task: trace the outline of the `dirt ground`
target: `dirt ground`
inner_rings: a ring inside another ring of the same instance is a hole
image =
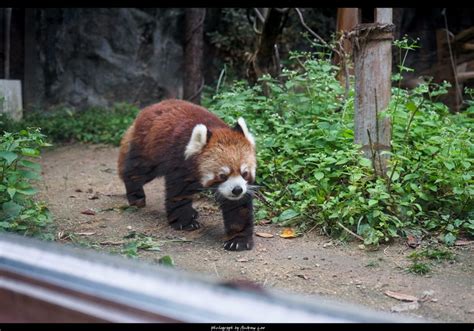
[[[428,320],[446,322],[474,322],[474,272],[473,245],[456,247],[456,261],[436,263],[428,275],[420,276],[407,272],[406,268],[412,263],[407,257],[413,250],[402,243],[383,245],[376,251],[368,251],[359,247],[360,242],[342,243],[317,234],[316,230],[297,238],[285,239],[278,236],[282,229],[274,225],[256,226],[255,231],[273,234],[272,238],[255,237],[255,246],[252,251],[238,252],[227,252],[222,248],[224,234],[221,215],[213,203],[203,197],[194,203],[200,214],[201,229],[191,232],[174,231],[167,224],[164,211],[162,180],[155,180],[146,186],[147,207],[139,210],[128,210],[123,208],[127,204],[123,185],[117,176],[116,165],[118,149],[105,146],[73,144],[45,151],[41,159],[44,180],[40,185],[40,199],[47,202],[54,216],[57,229],[56,237],[60,242],[81,244],[98,249],[119,253],[132,238],[123,238],[134,232],[138,235],[153,241],[160,250],[138,250],[138,258],[156,263],[159,258],[166,255],[171,256],[177,268],[195,272],[210,274],[226,280],[247,279],[264,286],[294,293],[312,294],[388,312],[404,307],[403,303],[384,294],[387,290],[410,295],[422,299],[416,309],[396,313]],[[89,209],[93,215],[82,214]]]

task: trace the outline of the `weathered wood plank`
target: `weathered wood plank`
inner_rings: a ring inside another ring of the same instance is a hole
[[[379,22],[360,24],[350,33],[354,50],[355,84],[355,125],[354,140],[356,144],[360,144],[366,157],[373,161],[377,174],[382,175],[386,173],[388,155],[380,155],[381,152],[390,150],[391,130],[391,123],[389,118],[381,115],[388,107],[391,96],[392,43],[394,27],[391,23],[392,12],[391,8],[376,8],[376,18]]]

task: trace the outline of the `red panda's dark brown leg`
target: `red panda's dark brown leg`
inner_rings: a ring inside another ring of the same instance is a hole
[[[124,179],[124,181],[126,189],[126,193],[128,201],[130,206],[143,207],[147,206],[146,205],[146,198],[142,183],[133,181],[134,180],[128,179]]]
[[[253,249],[253,230],[254,226],[253,205],[252,197],[247,196],[237,201],[225,200],[221,205],[223,216],[226,235],[231,238],[224,243],[224,249],[234,251],[249,250]]]
[[[147,165],[145,161],[140,158],[136,151],[136,148],[131,148],[124,159],[123,167],[123,171],[121,175],[125,185],[127,198],[129,203],[131,206],[144,207],[146,204],[146,199],[143,185],[155,178],[156,174],[153,168]]]
[[[166,197],[165,204],[168,220],[172,227],[177,230],[187,230],[191,231],[200,228],[200,224],[197,221],[198,213],[192,206],[192,196],[196,191],[196,183],[187,181],[185,175],[180,176],[181,172],[179,171],[174,171],[173,174],[165,176],[166,182]]]

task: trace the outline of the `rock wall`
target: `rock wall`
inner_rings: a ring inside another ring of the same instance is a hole
[[[66,8],[61,9],[34,9],[27,24],[27,30],[35,36],[26,36],[25,41],[31,43],[25,46],[32,50],[25,60],[39,65],[32,67],[31,72],[25,72],[26,85],[35,86],[33,93],[26,93],[26,103],[31,107],[47,107],[63,105],[79,108],[94,106],[110,106],[118,102],[126,102],[144,106],[165,98],[182,96],[182,31],[183,9],[161,8],[129,9],[121,8],[93,9]],[[28,24],[34,25],[28,29]]]

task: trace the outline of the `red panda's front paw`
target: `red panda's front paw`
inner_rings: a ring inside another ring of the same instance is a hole
[[[253,242],[252,237],[236,237],[234,238],[229,240],[224,243],[224,249],[231,251],[235,251],[250,250],[253,248]]]
[[[201,226],[199,222],[197,220],[198,216],[198,212],[194,210],[189,214],[191,215],[181,215],[181,217],[175,221],[170,223],[171,227],[176,230],[181,230],[192,231],[200,228]]]

